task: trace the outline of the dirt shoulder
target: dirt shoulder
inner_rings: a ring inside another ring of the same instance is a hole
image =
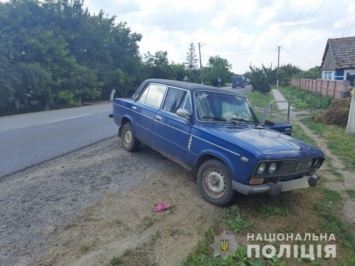
[[[128,153],[121,146],[118,138],[112,138],[48,162],[33,167],[0,180],[0,236],[2,240],[0,244],[0,265],[107,265],[113,257],[120,256],[129,249],[144,248],[147,261],[161,265],[179,265],[194,247],[206,228],[219,218],[223,210],[206,203],[199,195],[195,181],[188,171],[147,147],[136,153]],[[172,205],[171,212],[154,213],[153,206],[161,202],[168,202]]]
[[[344,165],[342,161],[336,157],[333,153],[327,146],[325,140],[317,136],[307,127],[300,122],[297,116],[297,112],[291,115],[292,125],[299,125],[306,135],[312,138],[316,142],[318,147],[323,151],[327,159],[319,172],[322,175],[325,187],[340,193],[344,199],[344,204],[342,209],[340,212],[344,221],[352,225],[355,225],[355,203],[354,199],[350,197],[346,192],[346,190],[355,190],[355,173],[348,171],[344,170]],[[331,173],[332,168],[335,168],[341,175],[343,179],[339,183],[338,177]]]

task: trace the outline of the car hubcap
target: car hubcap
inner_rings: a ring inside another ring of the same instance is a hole
[[[128,144],[130,144],[132,139],[132,136],[130,131],[126,131],[125,134],[125,142]]]
[[[213,195],[214,196],[221,196],[225,191],[225,178],[223,174],[219,171],[217,170],[209,170],[205,175],[205,186],[208,193]]]

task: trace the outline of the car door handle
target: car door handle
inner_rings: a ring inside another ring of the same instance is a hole
[[[132,107],[133,110],[137,110],[137,107],[135,106]]]
[[[162,120],[162,117],[158,115],[156,115],[155,120],[160,121]]]

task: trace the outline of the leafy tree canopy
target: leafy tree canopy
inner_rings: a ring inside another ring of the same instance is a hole
[[[221,86],[225,85],[226,82],[230,82],[232,74],[231,71],[231,67],[232,67],[227,60],[227,59],[222,58],[219,56],[213,56],[209,58],[208,64],[206,68],[204,68],[203,73],[204,80],[205,82],[214,86]]]
[[[116,89],[119,93],[124,94],[124,88],[133,87],[141,82],[142,62],[140,57],[138,44],[142,36],[136,33],[132,33],[125,23],[116,23],[116,17],[106,17],[102,10],[98,15],[91,15],[88,10],[83,7],[84,0],[12,0],[0,4],[0,62],[0,111],[7,111],[13,109],[15,105],[30,108],[32,104],[48,107],[52,104],[70,104],[108,97],[112,89]]]

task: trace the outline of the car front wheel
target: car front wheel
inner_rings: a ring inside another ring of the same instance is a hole
[[[121,138],[124,149],[130,152],[132,152],[138,150],[140,146],[140,141],[137,139],[136,138],[132,128],[132,125],[129,123],[125,123],[122,129],[122,131]]]
[[[223,206],[228,204],[232,201],[234,194],[232,187],[232,181],[230,172],[227,166],[223,162],[213,159],[211,159],[203,163],[200,167],[197,174],[197,180],[198,186],[200,193],[205,200],[210,203],[219,206]]]

